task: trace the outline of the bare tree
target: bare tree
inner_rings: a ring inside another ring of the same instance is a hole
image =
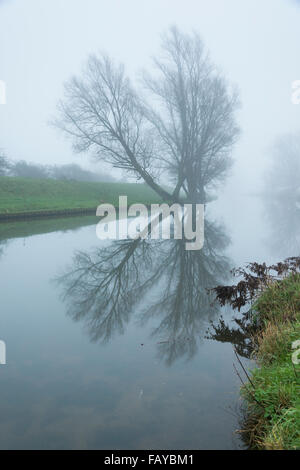
[[[1,150],[0,148],[0,176],[7,175],[11,167],[11,166],[8,159],[7,158]]]
[[[81,78],[73,77],[65,86],[65,97],[59,104],[59,116],[55,123],[72,138],[74,149],[80,152],[90,150],[99,158],[142,179],[165,200],[178,201],[181,190],[185,191],[187,198],[194,202],[198,201],[205,202],[207,190],[223,178],[231,164],[231,151],[239,133],[235,120],[235,114],[238,104],[237,92],[230,89],[225,79],[211,62],[198,35],[184,35],[174,27],[162,39],[162,57],[154,59],[155,72],[153,76],[143,73],[143,88],[136,91],[125,74],[124,67],[116,64],[105,55],[90,56]],[[161,174],[166,182],[172,180],[174,188],[169,192],[161,184]]]
[[[271,157],[270,165],[266,173],[264,181],[264,190],[262,194],[266,214],[272,233],[272,241],[271,246],[276,253],[280,252],[285,256],[291,255],[299,253],[300,245],[300,238],[299,234],[300,226],[300,132],[293,134],[280,137],[275,143]]]

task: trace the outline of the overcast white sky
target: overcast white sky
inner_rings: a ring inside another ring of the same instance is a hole
[[[243,134],[235,153],[236,165],[230,185],[238,181],[250,191],[256,187],[267,158],[267,150],[277,135],[300,129],[300,107],[291,104],[291,82],[300,78],[300,4],[293,0],[0,0],[0,78],[7,84],[7,105],[0,105],[0,147],[4,148],[9,157],[43,163],[67,163],[75,161],[82,164],[87,157],[73,155],[70,145],[57,131],[47,125],[49,118],[55,114],[56,103],[62,95],[62,85],[71,75],[79,72],[89,53],[102,49],[126,64],[131,75],[150,63],[149,57],[159,49],[160,34],[173,23],[187,32],[194,29],[200,33],[215,63],[221,67],[231,81],[238,85],[241,93],[242,109],[239,116]]]

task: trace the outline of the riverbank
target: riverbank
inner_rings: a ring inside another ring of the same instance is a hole
[[[297,348],[294,343],[300,339],[300,273],[293,273],[282,280],[272,282],[257,299],[252,308],[252,321],[255,325],[259,321],[259,327],[252,340],[256,347],[255,357],[258,367],[250,372],[248,383],[242,387],[242,393],[247,405],[246,416],[243,426],[243,431],[249,440],[251,448],[266,450],[289,450],[300,449],[300,366],[294,363],[297,359]],[[300,360],[300,351],[298,356]]]
[[[93,215],[70,217],[56,217],[36,219],[29,219],[10,221],[6,221],[0,224],[0,244],[14,238],[22,238],[24,239],[33,235],[38,235],[56,232],[58,231],[65,232],[72,230],[76,230],[86,226],[92,225],[96,226],[100,219],[93,214]]]
[[[62,181],[47,179],[34,179],[6,177],[1,176],[0,179],[0,220],[22,219],[27,218],[94,214],[98,205],[102,203],[109,203],[118,208],[119,196],[123,195],[128,197],[128,204],[139,203],[148,204],[161,202],[161,200],[151,188],[144,184],[124,183],[103,183],[68,181]]]

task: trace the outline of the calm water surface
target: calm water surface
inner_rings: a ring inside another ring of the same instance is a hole
[[[0,336],[7,344],[7,365],[0,367],[0,445],[2,449],[233,449],[244,448],[235,431],[239,426],[240,412],[239,381],[233,369],[234,356],[232,344],[205,339],[210,320],[218,320],[221,313],[230,321],[233,312],[221,312],[216,305],[212,306],[205,289],[218,283],[230,264],[223,253],[227,245],[227,235],[211,223],[206,232],[206,248],[200,252],[185,252],[181,241],[135,242],[101,242],[96,238],[94,218],[55,220],[1,225],[0,289],[1,301]]]

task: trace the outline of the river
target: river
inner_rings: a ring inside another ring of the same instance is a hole
[[[0,337],[6,344],[7,364],[0,366],[0,445],[2,449],[244,449],[245,445],[236,431],[240,428],[242,416],[239,392],[240,382],[232,364],[236,362],[231,342],[212,340],[207,330],[222,317],[231,325],[233,313],[212,303],[206,289],[218,284],[231,267],[243,261],[252,261],[256,252],[259,261],[266,249],[251,237],[248,246],[237,230],[234,236],[235,243],[230,247],[227,235],[222,227],[212,222],[206,226],[206,248],[198,252],[186,252],[179,240],[133,242],[110,242],[98,240],[96,236],[96,219],[92,217],[41,220],[0,224],[0,290],[1,302]],[[240,229],[247,233],[247,227],[240,221]],[[246,368],[251,364],[242,358]]]

